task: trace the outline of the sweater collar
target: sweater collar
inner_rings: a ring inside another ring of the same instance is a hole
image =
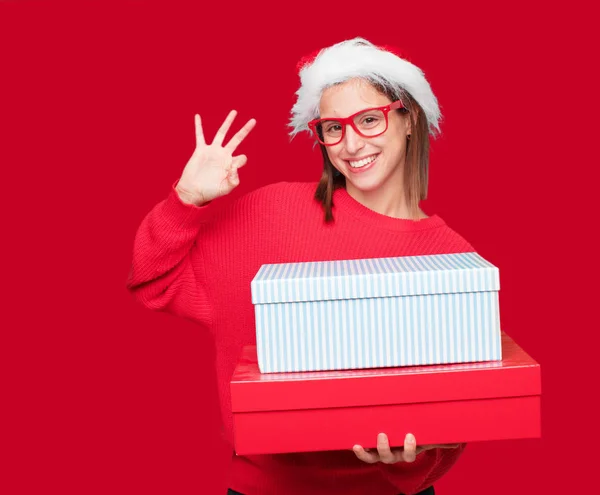
[[[445,223],[439,216],[435,214],[424,219],[414,220],[396,218],[378,213],[368,208],[350,196],[345,188],[339,188],[334,191],[333,200],[334,207],[333,212],[335,218],[335,211],[342,211],[352,216],[361,221],[386,229],[406,232],[427,230],[445,225]]]

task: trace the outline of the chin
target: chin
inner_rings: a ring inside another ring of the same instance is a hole
[[[382,184],[380,180],[350,180],[347,178],[347,182],[351,183],[354,188],[362,192],[372,192],[376,191],[381,188]]]

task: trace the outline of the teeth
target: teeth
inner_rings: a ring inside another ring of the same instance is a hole
[[[357,161],[349,161],[350,166],[354,168],[360,168],[372,162],[376,157],[377,156],[373,156]]]

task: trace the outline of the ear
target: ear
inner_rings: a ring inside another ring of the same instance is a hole
[[[418,118],[419,109],[417,108],[411,108],[408,113],[405,114],[406,134],[408,135],[412,134],[414,124],[415,126]]]

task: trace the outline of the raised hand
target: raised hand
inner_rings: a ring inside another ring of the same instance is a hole
[[[212,200],[230,193],[239,183],[238,169],[246,164],[248,158],[244,155],[232,156],[236,149],[254,127],[257,121],[250,119],[223,147],[223,142],[237,114],[233,109],[228,115],[216,134],[211,144],[206,144],[199,114],[195,114],[196,148],[186,165],[176,186],[176,191],[183,202],[199,206]]]

